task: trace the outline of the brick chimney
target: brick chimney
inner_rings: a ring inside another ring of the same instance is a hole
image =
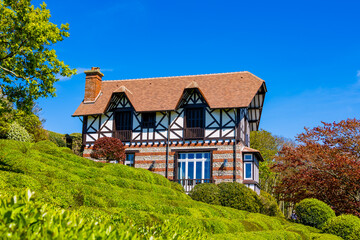
[[[101,88],[102,82],[102,78],[104,74],[100,72],[100,68],[98,67],[92,67],[91,70],[83,71],[86,75],[85,91],[84,102],[94,102],[97,98],[99,95]]]

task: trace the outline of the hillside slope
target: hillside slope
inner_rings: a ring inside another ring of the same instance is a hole
[[[61,208],[78,211],[84,219],[97,217],[109,219],[114,223],[130,220],[138,226],[167,222],[180,224],[182,228],[198,229],[206,234],[208,238],[221,239],[340,239],[332,235],[320,234],[316,229],[297,224],[290,223],[283,219],[247,212],[225,207],[210,205],[195,201],[181,191],[181,186],[171,182],[159,175],[146,170],[133,168],[118,164],[97,163],[75,155],[69,149],[56,147],[53,143],[46,141],[33,144],[0,139],[0,191],[11,195],[28,188],[35,192],[37,201],[48,203]]]

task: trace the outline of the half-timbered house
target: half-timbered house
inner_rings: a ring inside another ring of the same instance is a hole
[[[206,182],[236,181],[245,184],[256,192],[260,192],[259,179],[259,161],[263,160],[258,150],[250,148],[249,132],[258,130],[266,91],[266,86],[263,80],[248,72],[240,72],[186,76],[123,80],[102,81],[103,75],[97,67],[86,72],[85,96],[83,101],[73,115],[81,118],[83,123],[83,142],[85,146],[84,157],[90,157],[92,146],[96,140],[102,137],[112,137],[119,138],[126,147],[126,159],[125,164],[135,167],[148,169],[180,183],[189,191],[195,184]]]

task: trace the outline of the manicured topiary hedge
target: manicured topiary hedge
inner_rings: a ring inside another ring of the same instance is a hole
[[[260,212],[266,215],[280,217],[284,217],[279,208],[277,204],[275,199],[269,194],[263,191],[259,197],[255,192],[244,185],[236,182],[229,182],[227,183],[221,183],[217,185],[211,183],[207,183],[196,185],[192,190],[189,195],[194,200],[216,205],[220,205],[230,207],[237,209],[242,210],[253,212]]]
[[[210,183],[202,183],[204,184],[199,184],[195,186],[189,194],[191,198],[197,201],[200,201],[211,204],[220,205],[219,192],[219,188],[217,185]]]
[[[356,240],[360,238],[360,219],[357,217],[353,215],[340,215],[340,216],[329,219],[325,224],[323,228],[323,231],[327,233],[333,234],[341,237],[346,240]]]
[[[251,212],[260,212],[262,205],[259,197],[255,192],[244,185],[236,182],[225,182],[218,184],[219,190],[219,198],[221,205]]]
[[[319,200],[313,198],[309,198],[301,201],[295,206],[295,210],[299,221],[300,223],[318,228],[321,228],[327,220],[333,217],[335,217],[335,212],[325,203]]]
[[[266,215],[271,216],[284,217],[283,213],[280,210],[275,198],[268,193],[264,191],[261,190],[260,197],[260,198],[262,205],[261,213]]]

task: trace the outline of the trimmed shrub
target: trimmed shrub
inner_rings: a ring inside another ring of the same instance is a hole
[[[261,213],[269,216],[284,217],[283,213],[280,210],[275,198],[268,193],[266,192],[261,190],[260,197],[261,202],[263,206],[261,210]]]
[[[64,139],[64,135],[59,133],[48,131],[48,140],[54,143],[59,147],[66,147],[66,143]]]
[[[219,191],[219,198],[221,205],[241,210],[258,213],[261,210],[262,206],[260,199],[255,192],[244,185],[236,182],[224,182],[219,184],[218,183]]]
[[[83,150],[82,138],[82,134],[80,133],[73,133],[69,135],[71,137],[72,141],[72,143],[71,148],[73,152],[77,155],[82,156]]]
[[[170,181],[171,187],[172,189],[178,191],[182,193],[185,193],[184,187],[180,184],[176,182],[172,181]]]
[[[199,184],[194,187],[189,194],[189,195],[193,200],[200,201],[204,202],[209,204],[220,205],[219,192],[219,188],[216,184],[210,183],[202,183],[204,184]]]
[[[38,116],[33,113],[27,113],[23,111],[19,110],[17,110],[15,116],[14,114],[14,119],[22,126],[24,127],[33,139],[36,142],[44,140],[48,139],[47,138],[46,130],[44,130],[43,126],[43,122],[40,120]]]
[[[7,138],[13,140],[25,142],[31,142],[31,140],[32,140],[30,135],[26,130],[25,128],[20,125],[17,122],[13,122],[10,126],[10,128],[7,134]]]
[[[301,201],[295,206],[295,210],[300,223],[318,228],[320,229],[327,220],[333,217],[335,217],[335,212],[325,203],[319,200],[313,198],[309,198]]]
[[[105,159],[108,161],[113,160],[124,161],[125,159],[125,150],[124,146],[121,141],[121,140],[115,138],[109,137],[103,137],[95,141],[91,155],[92,158],[101,159]]]
[[[357,217],[353,215],[349,215],[345,214],[347,215],[341,215],[337,217],[332,218],[327,221],[324,226],[323,229],[324,232],[336,235],[346,240],[355,240],[359,239],[360,233],[360,219]]]

